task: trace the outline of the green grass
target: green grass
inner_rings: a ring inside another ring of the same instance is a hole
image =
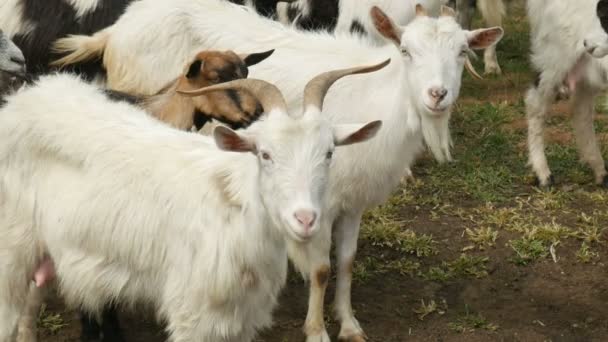
[[[470,313],[467,306],[465,314],[458,317],[456,321],[448,323],[449,328],[454,331],[460,333],[469,333],[478,330],[495,331],[499,329],[498,325],[490,322],[484,317],[478,313]]]

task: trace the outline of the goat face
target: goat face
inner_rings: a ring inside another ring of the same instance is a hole
[[[329,176],[329,170],[335,146],[354,144],[372,138],[381,127],[381,121],[375,121],[365,124],[333,125],[321,117],[322,104],[327,91],[335,81],[345,76],[358,73],[372,72],[386,66],[390,60],[379,64],[369,67],[359,67],[332,71],[320,74],[308,83],[304,91],[303,116],[288,115],[286,103],[280,91],[273,85],[263,81],[250,79],[234,81],[189,92],[190,95],[199,95],[213,91],[223,91],[229,89],[246,89],[258,99],[268,114],[265,118],[252,124],[248,130],[238,133],[222,126],[216,127],[214,137],[219,148],[226,150],[240,152],[251,152],[256,156],[258,165],[258,187],[262,203],[276,227],[281,227],[286,230],[286,235],[299,243],[308,240],[320,229],[321,209],[325,207],[325,193]]]
[[[14,76],[21,78],[25,77],[26,70],[25,65],[25,61],[24,56],[21,50],[0,30],[0,71],[8,74]]]
[[[503,31],[500,27],[472,31],[464,30],[456,23],[454,11],[443,5],[440,18],[430,18],[421,6],[417,5],[415,19],[406,26],[397,26],[379,7],[373,7],[370,13],[375,26],[381,35],[400,49],[405,69],[404,75],[407,95],[420,118],[423,133],[426,143],[439,161],[450,160],[449,146],[450,142],[448,124],[450,109],[458,97],[460,88],[463,68],[468,62],[469,49],[484,49],[502,39]]]
[[[250,152],[256,156],[259,170],[259,189],[262,202],[275,226],[286,230],[286,235],[295,241],[302,242],[309,240],[319,229],[321,216],[329,175],[329,168],[331,164],[335,147],[364,141],[374,136],[381,124],[378,120],[365,125],[332,125],[327,121],[320,118],[317,113],[307,114],[300,118],[293,118],[284,113],[272,112],[267,117],[255,123],[245,132],[235,132],[220,126],[215,129],[214,136],[219,147],[228,150]]]
[[[596,15],[593,15],[590,21],[591,28],[585,37],[583,44],[585,51],[592,56],[596,58],[602,58],[608,54],[608,0],[600,0],[596,7]]]

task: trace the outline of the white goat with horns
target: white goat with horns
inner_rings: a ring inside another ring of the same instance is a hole
[[[251,69],[251,76],[271,81],[281,89],[291,108],[298,108],[302,102],[302,90],[307,79],[321,71],[391,58],[391,64],[378,72],[342,80],[331,89],[324,107],[325,117],[336,123],[364,122],[381,117],[384,127],[376,137],[361,149],[346,148],[336,159],[330,176],[329,205],[318,233],[308,245],[290,243],[289,254],[300,271],[311,279],[309,309],[304,327],[308,341],[330,341],[324,323],[323,303],[329,276],[332,226],[335,232],[337,261],[336,312],[341,324],[340,339],[364,340],[364,333],[354,315],[351,305],[351,278],[362,214],[366,209],[383,202],[398,185],[405,168],[411,165],[425,142],[439,161],[451,160],[449,130],[448,126],[451,108],[459,94],[462,73],[469,49],[483,49],[499,40],[503,33],[501,28],[480,29],[472,31],[462,30],[455,20],[453,11],[445,6],[440,17],[431,19],[419,5],[416,19],[406,26],[398,26],[382,11],[374,6],[370,12],[377,28],[389,43],[379,46],[357,36],[298,31],[258,15],[245,8],[219,0],[178,0],[170,2],[143,0],[132,4],[116,24],[91,36],[75,36],[59,41],[57,45],[77,56],[84,50],[96,50],[95,54],[102,57],[108,73],[108,83],[114,89],[152,93],[199,48],[250,49],[277,48],[271,57]],[[178,32],[182,40],[175,40],[174,32]]]
[[[382,122],[331,126],[320,114],[323,98],[333,82],[346,75],[375,71],[389,63],[379,65],[326,72],[312,79],[305,87],[303,116],[287,116],[287,106],[279,90],[267,82],[250,79],[237,80],[185,93],[194,96],[226,89],[247,90],[258,98],[268,116],[240,133],[221,126],[214,130],[213,139],[220,150],[250,154],[219,152],[209,137],[171,129],[132,105],[109,101],[101,89],[68,75],[47,76],[9,98],[0,113],[0,199],[0,331],[0,342],[10,342],[15,335],[17,322],[24,307],[33,273],[41,262],[52,259],[59,282],[59,290],[68,303],[96,313],[106,302],[133,303],[140,301],[152,304],[165,322],[171,341],[250,341],[258,329],[270,326],[272,310],[286,278],[287,263],[286,240],[307,241],[319,230],[319,220],[324,214],[326,190],[334,147],[363,141],[374,137]],[[37,288],[33,287],[30,296],[36,295]]]

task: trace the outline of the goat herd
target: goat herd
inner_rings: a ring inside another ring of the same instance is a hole
[[[476,4],[490,28],[470,30],[471,1],[421,0],[299,0],[295,2],[203,0],[3,0],[0,4],[0,66],[3,97],[0,116],[0,342],[36,340],[35,324],[43,292],[53,280],[66,304],[82,308],[83,340],[120,341],[121,337],[114,310],[117,305],[151,304],[172,341],[251,341],[260,329],[270,326],[278,295],[286,280],[288,257],[310,282],[309,307],[304,326],[307,342],[330,340],[324,324],[324,298],[330,272],[331,236],[336,242],[337,278],[335,302],[341,341],[365,341],[365,334],[354,315],[351,303],[351,279],[362,213],[386,200],[426,145],[439,162],[450,161],[449,113],[459,94],[463,68],[478,77],[469,60],[473,50],[485,49],[486,73],[501,73],[494,48],[503,35],[500,23],[506,8],[501,0],[478,0]],[[593,99],[608,86],[608,34],[608,0],[527,1],[532,43],[531,61],[540,75],[526,95],[530,163],[541,186],[551,185],[552,177],[544,154],[543,125],[546,109],[558,95],[573,97],[573,124],[581,157],[594,171],[597,183],[608,185],[608,176],[593,130]]]

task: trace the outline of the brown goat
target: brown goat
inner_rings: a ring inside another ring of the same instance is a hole
[[[189,130],[194,126],[198,131],[207,122],[212,119],[222,122],[235,129],[247,126],[262,114],[263,109],[254,97],[244,91],[229,90],[221,92],[215,92],[195,97],[187,97],[176,92],[179,91],[187,91],[237,79],[247,78],[249,67],[262,61],[271,55],[274,50],[241,56],[231,51],[205,51],[198,53],[193,61],[189,63],[181,76],[160,90],[157,94],[149,96],[135,96],[118,92],[108,91],[109,96],[113,98],[127,100],[142,107],[152,115],[174,127],[183,130]]]

